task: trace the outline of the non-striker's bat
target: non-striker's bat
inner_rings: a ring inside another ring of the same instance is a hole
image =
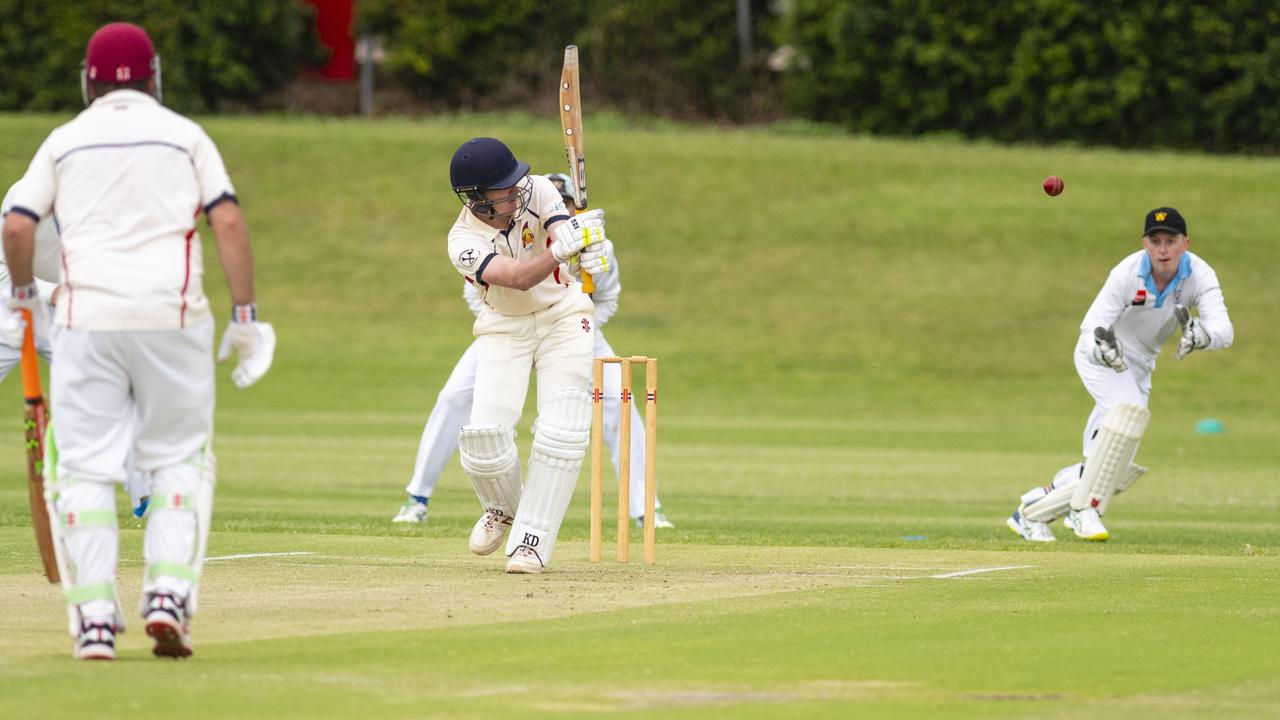
[[[22,310],[25,327],[20,363],[25,403],[25,431],[28,477],[29,502],[35,536],[46,576],[51,584],[61,582],[44,488],[43,470],[44,454],[44,441],[47,421],[46,406],[42,392],[37,353],[35,348],[32,315],[28,310]]]

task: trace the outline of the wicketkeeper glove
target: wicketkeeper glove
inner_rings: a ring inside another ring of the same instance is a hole
[[[1094,362],[1105,367],[1111,368],[1118,373],[1127,371],[1127,364],[1124,359],[1123,350],[1116,336],[1113,328],[1096,327],[1094,332],[1095,344],[1092,355]]]
[[[222,338],[217,358],[220,363],[228,361],[233,348],[238,356],[238,362],[232,373],[232,379],[237,387],[243,389],[255,383],[264,376],[272,364],[276,342],[274,330],[271,324],[256,321],[256,304],[233,306],[231,320]]]
[[[553,255],[559,262],[567,262],[585,247],[605,240],[604,229],[604,209],[595,209],[570,218],[556,228],[553,241],[550,248]]]
[[[1182,328],[1182,333],[1175,356],[1175,360],[1181,360],[1193,351],[1206,348],[1210,343],[1209,335],[1199,322],[1198,318],[1191,317],[1189,310],[1182,304],[1175,304],[1175,315]]]

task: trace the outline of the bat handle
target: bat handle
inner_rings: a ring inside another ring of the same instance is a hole
[[[590,274],[583,270],[582,275],[582,286],[583,292],[589,294],[594,292],[595,288],[594,280]]]

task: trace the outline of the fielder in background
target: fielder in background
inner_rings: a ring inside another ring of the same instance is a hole
[[[409,496],[392,522],[400,523],[427,523],[429,502],[441,473],[458,448],[459,434],[470,418],[476,375],[477,343],[473,342],[462,355],[439,394],[425,425],[411,478],[406,488]],[[621,287],[618,267],[611,242],[606,239],[604,246],[608,270],[601,276],[595,277],[595,290],[591,295],[596,308],[595,357],[610,357],[616,354],[605,338],[601,328],[617,310]],[[644,456],[645,428],[637,410],[633,407],[631,454],[632,479],[629,495],[630,514],[639,527],[643,525],[644,495]],[[604,391],[605,438],[615,469],[619,464],[620,367],[611,364],[606,367]],[[575,215],[569,177],[561,172],[546,175],[556,187],[570,216]],[[486,306],[474,282],[463,282],[463,298],[477,319]],[[675,527],[666,517],[659,501],[656,514],[656,526],[660,528]]]
[[[196,611],[197,592],[211,515],[215,479],[212,437],[214,390],[212,351],[214,320],[202,287],[203,262],[195,222],[202,211],[211,225],[234,306],[218,357],[225,360],[234,348],[241,358],[231,377],[239,388],[255,383],[270,368],[276,339],[270,325],[256,321],[251,244],[235,193],[216,146],[198,125],[160,105],[160,65],[148,35],[137,25],[116,22],[100,28],[89,41],[82,71],[82,87],[87,109],[54,131],[40,147],[13,196],[4,224],[4,247],[12,279],[11,308],[41,309],[32,269],[37,223],[53,215],[60,227],[64,267],[53,332],[51,376],[52,423],[46,477],[57,519],[53,527],[77,659],[112,659],[124,621],[116,589],[118,541],[114,485],[124,480],[127,457],[151,477],[154,499],[144,538],[145,568],[141,610],[156,656],[184,657],[193,653],[188,621]]]
[[[1232,345],[1234,332],[1215,270],[1200,257],[1188,251],[1187,223],[1175,208],[1163,207],[1151,211],[1145,218],[1141,249],[1116,265],[1084,318],[1074,355],[1076,370],[1095,403],[1082,435],[1085,460],[1057,471],[1050,486],[1033,488],[1021,497],[1021,504],[1007,521],[1008,527],[1027,541],[1048,542],[1056,540],[1048,524],[1061,516],[1078,537],[1093,541],[1106,541],[1110,535],[1101,520],[1113,495],[1129,488],[1147,469],[1133,462],[1149,418],[1148,401],[1157,357],[1165,340],[1177,330],[1180,335],[1174,360],[1181,360],[1194,350],[1222,350]],[[1190,315],[1190,308],[1198,309],[1198,318]]]
[[[550,563],[557,535],[589,443],[591,416],[590,389],[595,309],[574,273],[604,271],[607,264],[603,212],[596,210],[571,218],[558,191],[547,177],[529,175],[529,167],[496,138],[475,138],[460,145],[450,163],[451,185],[464,205],[448,236],[448,252],[456,270],[480,290],[483,307],[474,325],[476,376],[471,419],[457,438],[463,466],[485,511],[474,527],[468,543],[473,554],[488,555],[498,548],[509,527],[511,532],[506,549],[508,573],[539,573]],[[538,413],[523,491],[515,435],[532,369],[536,368]]]

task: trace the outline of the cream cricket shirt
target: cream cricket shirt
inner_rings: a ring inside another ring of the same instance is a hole
[[[234,200],[234,190],[215,144],[196,123],[167,109],[146,93],[118,89],[96,100],[74,119],[53,131],[37,152],[12,198],[12,212],[21,212],[37,220],[53,213],[59,226],[63,250],[63,293],[57,306],[56,323],[82,330],[159,330],[184,328],[211,317],[202,285],[203,262],[195,224],[199,215],[225,199]]]
[[[1233,344],[1234,332],[1216,273],[1208,263],[1189,251],[1183,254],[1175,277],[1162,292],[1157,292],[1152,276],[1150,260],[1145,250],[1140,250],[1121,261],[1112,271],[1082,322],[1080,344],[1092,348],[1094,328],[1113,326],[1127,359],[1140,361],[1148,368],[1153,368],[1162,345],[1170,335],[1181,330],[1174,313],[1175,303],[1198,309],[1199,319],[1210,338],[1209,350],[1223,349]]]
[[[43,218],[38,221],[35,237],[35,244],[33,260],[33,272],[38,282],[55,284],[59,282],[61,274],[61,247],[56,225],[52,218]],[[0,215],[7,215],[12,206],[12,198],[19,184],[14,184],[5,195],[0,211]],[[10,276],[7,265],[0,256],[0,285],[7,288]],[[45,288],[41,286],[42,296]]]
[[[487,285],[483,278],[484,267],[496,256],[501,255],[520,261],[549,251],[550,238],[547,228],[552,224],[570,218],[562,199],[550,180],[540,175],[532,175],[527,178],[532,184],[532,194],[527,208],[515,217],[507,230],[498,230],[484,223],[465,206],[448,235],[448,251],[455,268],[466,278],[482,287],[484,303],[500,314],[514,316],[531,314],[555,304],[571,291],[581,292],[579,283],[559,267],[537,285],[526,291]]]

